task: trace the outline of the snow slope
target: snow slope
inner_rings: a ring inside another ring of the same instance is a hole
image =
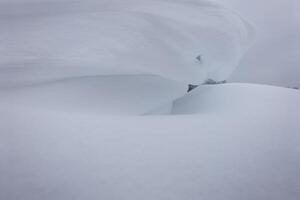
[[[214,86],[215,85],[206,85],[202,86],[188,94],[184,97],[175,101],[173,113],[175,114],[212,113],[226,111],[234,113],[239,112],[235,114],[243,117],[243,113],[248,115],[252,114],[256,115],[259,110],[259,115],[263,115],[265,111],[270,113],[271,115],[273,110],[275,115],[280,112],[283,121],[284,120],[297,119],[297,106],[300,100],[299,98],[300,92],[296,90],[282,88],[263,85],[247,84],[244,83],[240,84],[226,84]],[[296,116],[292,116],[294,112]]]
[[[88,0],[84,1],[70,0],[0,0],[0,199],[9,200],[140,200],[181,200],[185,199],[198,200],[234,200],[247,199],[298,200],[300,196],[299,189],[300,169],[300,126],[298,122],[300,115],[300,91],[267,86],[243,84],[202,85],[187,95],[188,83],[200,84],[207,79],[224,80],[231,74],[247,47],[253,33],[251,27],[237,14],[213,3],[201,0]],[[159,115],[167,113],[174,115]]]
[[[146,74],[159,75],[167,79],[176,80],[187,84],[191,83],[198,84],[209,78],[220,80],[226,79],[237,65],[252,36],[251,28],[244,20],[234,13],[224,8],[209,2],[201,0],[193,1],[178,0],[174,1],[166,0],[105,0],[97,1],[93,0],[81,1],[70,0],[66,1],[45,0],[40,1],[0,0],[0,85],[19,85],[73,77],[124,74]]]
[[[181,97],[186,94],[188,86],[177,82],[164,79],[159,76],[147,75],[115,75],[113,76],[95,76],[71,78],[47,82],[40,84],[27,85],[15,87],[7,87],[0,89],[0,102],[8,104],[12,104],[24,107],[28,107],[47,110],[55,110],[69,112],[85,113],[105,115],[142,115],[154,111],[162,106],[172,105],[173,100]],[[163,113],[170,113],[169,109]]]
[[[8,200],[34,200],[42,199],[46,200],[119,199],[155,199],[164,200],[168,199],[179,200],[185,199],[224,200],[254,199],[259,200],[271,199],[276,200],[297,200],[300,196],[299,190],[300,144],[299,108],[300,96],[299,91],[266,86],[243,84],[224,84],[226,85],[205,86],[198,88],[190,94],[175,102],[173,113],[181,115],[165,116],[123,117],[119,116],[104,116],[86,113],[75,113],[56,110],[52,111],[14,105],[0,104],[0,175],[0,198]]]
[[[223,6],[230,7],[235,10],[254,25],[256,33],[254,43],[240,63],[238,68],[230,78],[231,81],[236,82],[247,82],[265,84],[269,84],[287,87],[300,87],[300,32],[300,14],[300,1],[296,0],[254,0],[250,1],[236,0],[215,0],[225,5]]]

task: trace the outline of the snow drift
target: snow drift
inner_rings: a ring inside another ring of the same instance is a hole
[[[6,101],[25,106],[59,109],[76,112],[90,112],[100,114],[130,114],[161,113],[163,108],[168,113],[172,106],[172,101],[186,94],[188,84],[200,84],[209,78],[217,81],[226,79],[232,72],[247,47],[252,35],[250,26],[236,14],[220,6],[206,1],[132,0],[123,1],[119,0],[56,1],[52,0],[38,1],[0,0],[0,88],[14,90],[0,94],[2,102]]]
[[[164,0],[135,0],[67,1],[15,1],[0,0],[0,81],[1,85],[16,85],[74,77],[121,74],[145,74],[158,75],[168,79],[179,81],[187,84],[191,83],[198,84],[209,78],[222,81],[228,77],[236,66],[251,37],[251,30],[247,23],[237,15],[217,5],[203,0],[191,1],[178,0],[174,1]]]
[[[88,0],[84,1],[68,0],[0,0],[0,199],[9,200],[103,200],[168,200],[198,199],[205,200],[229,200],[251,199],[294,200],[299,199],[299,179],[300,127],[297,120],[300,116],[300,95],[298,91],[273,87],[244,84],[227,84],[199,87],[187,94],[187,84],[199,84],[208,79],[219,81],[226,79],[234,69],[252,37],[251,27],[236,14],[213,3],[200,0]],[[139,116],[138,115],[172,113],[167,116],[157,115]]]
[[[167,199],[180,200],[184,199],[225,200],[255,199],[260,200],[270,199],[277,200],[299,200],[299,178],[300,128],[298,120],[300,116],[300,93],[296,90],[246,84],[229,84],[227,85],[205,86],[196,89],[190,94],[174,103],[174,116],[121,117],[117,116],[111,117],[85,113],[75,113],[56,110],[45,110],[22,107],[15,105],[8,106],[0,104],[0,175],[0,198],[8,200],[72,200],[124,199],[139,200]]]
[[[54,81],[20,87],[6,88],[0,91],[0,103],[10,105],[12,104],[21,107],[28,107],[45,110],[56,110],[60,111],[108,115],[141,115],[154,112],[156,109],[159,113],[163,106],[171,106],[174,100],[186,94],[187,86],[174,81],[169,81],[158,76],[144,75],[115,75],[113,76],[102,76],[74,78]],[[171,109],[168,109],[160,114],[171,113]]]

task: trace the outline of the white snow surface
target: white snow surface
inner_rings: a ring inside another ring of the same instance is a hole
[[[67,112],[88,113],[106,115],[141,115],[149,113],[165,105],[172,104],[172,101],[186,94],[187,86],[174,81],[169,81],[158,76],[146,75],[116,75],[112,76],[101,76],[74,78],[48,82],[20,87],[11,87],[0,90],[0,101],[4,104],[11,104],[25,107],[29,107],[37,109],[60,110]],[[171,112],[171,109],[160,114]]]
[[[264,84],[269,84],[286,87],[296,87],[300,88],[300,25],[300,0],[253,0],[249,1],[239,0],[215,0],[235,10],[252,23],[255,28],[255,39],[251,47],[241,61],[238,68],[230,78],[230,81],[235,82],[246,82]]]
[[[0,103],[0,158],[0,199],[13,200],[81,200],[85,199],[94,200],[102,199],[159,200],[174,199],[233,200],[248,199],[263,200],[267,199],[280,200],[299,200],[300,134],[299,115],[300,92],[296,90],[246,84],[227,84],[214,86],[204,86],[175,102],[173,116],[104,116],[87,113],[74,113],[55,110],[51,111],[13,105],[7,106]]]
[[[51,0],[38,1],[0,0],[0,85],[17,85],[75,77],[120,74],[150,74],[181,82],[198,84],[209,78],[220,80],[226,79],[237,65],[252,36],[252,30],[248,24],[236,14],[224,8],[209,2],[201,0],[188,1],[184,0],[103,0],[99,1],[91,0],[82,1],[68,0],[59,1]]]
[[[299,200],[300,172],[300,124],[300,91],[254,84],[232,84],[202,85],[187,94],[188,84],[199,84],[209,78],[219,81],[226,79],[237,65],[253,36],[253,31],[250,25],[237,14],[214,3],[201,0],[61,0],[0,0],[0,199],[7,200],[160,200],[267,200]]]

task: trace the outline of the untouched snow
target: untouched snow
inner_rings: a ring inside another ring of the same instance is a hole
[[[190,114],[199,113],[203,114],[208,113],[218,113],[223,112],[227,115],[227,112],[235,113],[236,116],[242,116],[251,114],[256,115],[258,114],[263,116],[266,112],[271,115],[274,111],[274,117],[277,113],[281,115],[281,119],[283,123],[287,120],[297,120],[300,113],[298,111],[298,105],[300,101],[300,91],[278,87],[262,85],[246,84],[224,84],[222,85],[207,85],[199,87],[181,99],[175,101],[174,105],[173,114]],[[277,123],[272,120],[269,120],[273,123]]]
[[[67,112],[88,113],[94,114],[125,115],[141,115],[154,111],[163,105],[172,104],[172,101],[186,94],[188,86],[174,81],[169,81],[158,76],[144,75],[116,75],[114,76],[96,76],[76,78],[42,83],[43,84],[28,85],[21,87],[10,87],[0,90],[0,103],[7,103],[19,106],[48,110],[59,110]],[[170,113],[169,109],[162,113]]]
[[[184,199],[225,200],[253,199],[258,200],[270,199],[275,200],[298,200],[300,196],[299,189],[299,178],[300,128],[298,120],[300,116],[300,95],[299,91],[266,86],[243,84],[228,84],[223,85],[207,86],[200,87],[174,104],[174,112],[181,115],[165,116],[125,117],[113,117],[82,113],[72,113],[61,111],[53,111],[4,105],[0,104],[0,157],[0,198],[10,200],[20,199],[25,200],[58,200],[107,199],[180,200]],[[193,113],[193,115],[182,115],[187,113]]]
[[[70,0],[66,1],[15,1],[0,0],[0,85],[20,85],[29,83],[54,80],[63,78],[119,74],[150,74],[159,75],[167,79],[176,80],[188,84],[192,83],[198,84],[209,78],[220,80],[226,79],[237,65],[252,36],[252,30],[248,24],[236,14],[215,4],[201,0],[196,1],[144,0],[105,0],[97,1],[93,0],[81,1]],[[196,58],[200,56],[202,60]]]
[[[269,84],[286,87],[300,87],[300,69],[299,65],[300,61],[300,13],[300,0],[253,0],[249,1],[239,0],[215,0],[225,5],[234,9],[253,24],[255,28],[255,41],[239,65],[238,69],[233,74],[230,78],[231,81],[236,82],[247,82],[265,84]]]
[[[191,200],[283,200],[299,200],[300,136],[300,91],[262,85],[238,84],[202,85],[187,94],[188,84],[200,84],[209,78],[219,82],[229,77],[241,58],[253,36],[253,31],[250,25],[237,14],[216,4],[201,0],[55,0],[0,0],[0,199],[7,200]]]

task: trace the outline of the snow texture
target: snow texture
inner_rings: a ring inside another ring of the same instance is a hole
[[[264,84],[269,84],[286,87],[300,87],[300,69],[299,65],[300,61],[300,0],[253,0],[249,1],[237,0],[216,0],[233,9],[234,9],[249,21],[255,28],[255,39],[253,43],[245,56],[241,61],[238,68],[228,80],[235,82],[246,82]]]
[[[199,0],[0,0],[0,199],[7,200],[197,200],[267,200],[299,200],[300,160],[300,122],[300,91],[261,85],[243,84],[220,84],[200,85],[187,94],[188,86],[204,83],[222,83],[234,70],[253,37],[253,31],[250,25],[237,14],[214,3]]]
[[[226,79],[237,65],[252,36],[251,27],[237,15],[230,11],[207,1],[155,0],[135,0],[67,1],[15,1],[0,0],[0,85],[16,85],[74,77],[120,74],[147,74],[158,75],[168,79],[179,81],[188,84],[198,84],[209,78],[220,80]],[[201,61],[196,58],[201,55]]]
[[[181,114],[170,116],[150,116],[140,117],[102,116],[86,113],[75,113],[59,111],[51,111],[13,106],[0,106],[0,138],[1,144],[0,159],[0,198],[10,200],[74,200],[123,199],[164,200],[168,199],[179,200],[185,199],[224,200],[254,199],[259,200],[271,199],[276,200],[299,200],[299,178],[300,128],[298,120],[300,116],[299,104],[300,100],[300,93],[296,90],[246,84],[207,85],[198,88],[174,103],[174,114]]]

